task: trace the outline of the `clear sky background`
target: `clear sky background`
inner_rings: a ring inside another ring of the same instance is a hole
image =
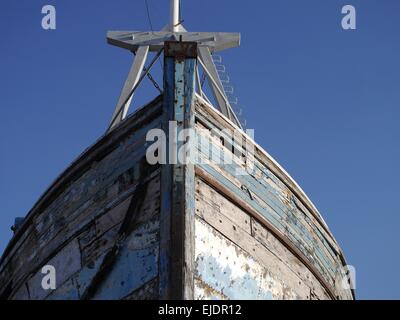
[[[223,52],[223,58],[233,83],[249,127],[255,129],[255,138],[298,182],[317,206],[343,249],[349,263],[357,269],[357,298],[362,299],[400,298],[399,251],[400,203],[400,149],[400,0],[283,0],[277,1],[183,0],[183,16],[186,28],[192,31],[233,31],[242,33],[242,47]],[[24,216],[54,179],[87,147],[105,131],[131,63],[130,52],[105,44],[106,30],[150,30],[144,0],[47,0],[2,0],[0,8],[0,253],[4,249],[12,235],[10,228],[16,216]],[[154,29],[161,29],[168,21],[168,0],[148,0]],[[47,32],[41,28],[41,7],[46,4],[56,5],[57,13],[57,30]],[[357,8],[357,31],[344,31],[341,27],[341,8],[347,3]],[[158,93],[149,85],[145,85],[138,94],[134,107],[143,104]],[[160,81],[160,66],[156,66],[156,75]]]

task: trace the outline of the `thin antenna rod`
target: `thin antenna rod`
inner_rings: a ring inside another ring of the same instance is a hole
[[[179,22],[180,16],[180,11],[179,13],[180,7],[180,0],[170,0],[170,7],[171,5],[170,12],[170,27],[172,32],[177,32],[179,31],[179,27],[180,21]]]

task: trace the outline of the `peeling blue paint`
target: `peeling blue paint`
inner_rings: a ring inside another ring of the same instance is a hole
[[[197,268],[196,269],[198,277],[210,287],[226,296],[230,299],[237,300],[252,300],[256,299],[267,300],[272,300],[272,292],[263,290],[256,279],[252,278],[248,272],[245,276],[239,278],[232,275],[232,269],[228,266],[221,266],[216,258],[210,255],[206,255],[196,259]]]

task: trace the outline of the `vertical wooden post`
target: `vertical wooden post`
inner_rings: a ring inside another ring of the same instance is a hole
[[[194,120],[193,101],[195,89],[195,74],[197,59],[197,42],[174,42],[165,42],[164,56],[164,111],[163,128],[170,146],[167,156],[168,164],[163,165],[161,173],[161,186],[160,253],[160,299],[193,299],[194,275],[193,270],[194,248],[194,165],[189,161],[182,161],[178,155],[193,142],[191,137],[186,137],[184,129],[194,129]],[[170,147],[172,142],[175,147]]]

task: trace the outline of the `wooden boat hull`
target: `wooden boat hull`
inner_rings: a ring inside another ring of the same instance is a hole
[[[294,180],[258,145],[224,116],[189,89],[194,79],[191,66],[194,59],[179,58],[166,63],[165,93],[138,111],[83,153],[51,186],[38,201],[17,231],[0,260],[0,297],[4,299],[297,299],[354,299],[354,292],[342,282],[346,279],[345,260],[340,248],[315,207]],[[169,120],[176,120],[179,125],[195,130],[197,139],[193,145],[202,159],[202,163],[150,165],[145,155],[151,143],[145,139],[150,129],[165,128]],[[222,129],[234,130],[254,149],[252,170],[247,174],[236,174],[238,169],[246,170],[249,159],[248,151],[234,144],[228,145],[213,132]],[[41,269],[45,264],[56,268],[56,290],[45,290],[41,284],[44,276]],[[210,147],[218,157],[231,156],[231,164],[220,161],[206,161]],[[185,85],[181,109],[177,108],[176,89],[182,81]],[[204,148],[204,141],[210,141],[209,149]],[[177,63],[184,63],[183,68],[176,68]],[[180,76],[176,70],[186,70]]]

